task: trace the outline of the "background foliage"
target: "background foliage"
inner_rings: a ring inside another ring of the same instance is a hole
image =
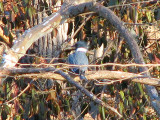
[[[7,83],[0,87],[0,102],[5,104],[0,106],[1,119],[74,119],[75,117],[72,112],[75,99],[74,97],[78,92],[75,87],[71,86],[69,83],[44,79],[20,79],[9,77]],[[120,17],[126,27],[134,37],[138,43],[146,63],[160,63],[160,11],[159,2],[155,0],[151,2],[132,0],[104,0],[103,5],[110,8],[119,17]],[[74,44],[76,40],[86,40],[89,44],[89,50],[95,54],[88,54],[89,60],[91,64],[99,64],[108,62],[125,64],[134,62],[130,51],[122,36],[120,36],[118,31],[107,21],[93,14],[90,20],[87,21],[83,27],[79,29],[78,34],[67,44]],[[49,15],[57,11],[61,2],[57,1],[50,2],[46,0],[38,0],[40,1],[32,0],[5,0],[0,2],[0,40],[10,48],[14,43],[14,40],[26,30],[40,23]],[[104,101],[117,109],[123,115],[124,119],[158,119],[158,117],[150,105],[149,99],[144,90],[144,86],[140,84],[129,82],[131,81],[116,82],[110,85],[98,86],[94,84],[97,81],[91,81],[88,86],[88,90],[92,92]],[[65,50],[57,56],[56,51],[60,50],[65,39],[59,42],[61,34],[58,35],[58,30],[54,29],[52,33],[38,40],[28,51],[25,57],[22,58],[17,66],[21,67],[32,67],[32,65],[42,63],[49,63],[54,56],[59,59],[52,62],[63,62],[71,51]],[[78,119],[84,116],[87,120],[91,115],[94,119],[95,115],[97,119],[115,119],[119,118],[115,114],[101,106],[97,105],[92,101],[83,95],[78,101],[80,108],[80,112],[81,116],[76,116]],[[68,38],[72,36],[82,23],[89,15],[82,14],[72,19],[67,21],[68,27],[67,32]],[[113,70],[139,73],[135,66],[126,67],[106,66],[108,67],[90,68],[90,70]],[[160,67],[153,67],[149,69],[153,77],[160,78]],[[6,103],[10,100],[15,97],[25,89],[29,83],[30,86],[23,94],[13,101]],[[2,54],[4,46],[0,45],[0,53]],[[25,66],[24,63],[30,63],[29,65]]]

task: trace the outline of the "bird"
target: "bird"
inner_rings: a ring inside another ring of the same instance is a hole
[[[76,49],[74,53],[70,54],[68,57],[68,62],[69,64],[78,65],[87,65],[89,64],[88,59],[86,55],[86,53],[88,49],[87,43],[84,41],[79,41],[74,45]],[[74,73],[79,74],[81,80],[83,80],[88,81],[85,76],[85,72],[88,68],[87,66],[81,67],[76,67],[78,66],[71,68],[70,71]]]

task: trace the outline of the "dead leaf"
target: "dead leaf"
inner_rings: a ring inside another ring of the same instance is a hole
[[[85,113],[84,120],[94,120],[90,114],[88,112],[86,115]]]

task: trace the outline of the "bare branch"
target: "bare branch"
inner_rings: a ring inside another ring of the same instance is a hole
[[[86,78],[89,80],[95,80],[108,79],[112,81],[110,84],[114,82],[122,81],[131,79],[134,82],[156,86],[160,86],[160,79],[152,78],[147,78],[142,75],[138,74],[131,73],[127,72],[115,71],[101,70],[103,71],[86,71]],[[0,77],[13,76],[13,77],[16,76],[18,78],[40,78],[51,79],[64,81],[65,79],[60,75],[58,73],[57,75],[54,67],[48,67],[44,68],[10,68],[6,69],[2,68],[0,70],[1,71],[0,74],[1,75]],[[102,85],[109,84],[109,82],[101,82],[96,84]],[[79,75],[76,75],[74,79],[76,81],[80,81]]]

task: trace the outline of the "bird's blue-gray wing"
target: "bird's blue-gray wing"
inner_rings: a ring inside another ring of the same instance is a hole
[[[69,64],[73,64],[76,65],[77,63],[74,53],[72,54],[70,54],[67,61],[68,61]],[[79,74],[79,69],[76,67],[72,68],[70,70],[75,73]]]
[[[89,63],[88,64],[88,59],[85,53],[83,52],[75,52],[75,55],[74,53],[76,60],[76,64],[81,65],[88,65]],[[87,81],[86,77],[85,76],[85,71],[87,70],[87,66],[83,67],[80,67],[78,68],[80,76],[80,79],[83,80]]]
[[[75,58],[75,64],[80,65],[88,65],[89,63],[88,64],[88,59],[85,53],[81,52],[75,52],[74,56]],[[81,67],[80,70],[85,71],[87,70],[87,67]]]
[[[74,53],[70,55],[69,55],[68,59],[68,63],[70,64],[81,65],[88,65],[88,59],[85,53],[81,52],[76,52]],[[77,74],[84,73],[87,69],[87,67],[75,67],[71,69],[71,71],[77,73]]]
[[[74,59],[74,55],[72,54],[71,53],[68,57],[67,62],[70,64],[75,64]]]

